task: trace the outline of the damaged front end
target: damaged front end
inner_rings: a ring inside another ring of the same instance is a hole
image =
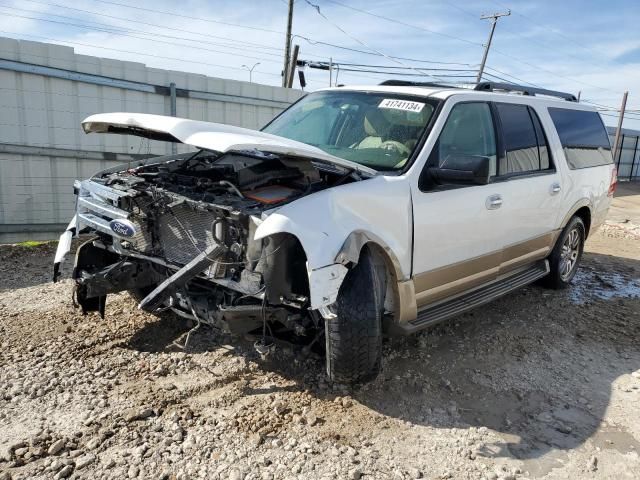
[[[109,169],[88,180],[76,182],[77,212],[60,242],[54,268],[54,279],[58,278],[61,263],[71,244],[71,236],[89,232],[93,237],[78,248],[72,276],[75,282],[75,299],[84,312],[98,311],[103,317],[108,294],[129,291],[139,302],[139,308],[154,313],[170,310],[183,317],[236,334],[246,333],[267,326],[272,333],[284,331],[303,337],[318,328],[318,318],[310,314],[310,291],[305,252],[297,238],[290,233],[277,233],[255,241],[256,230],[267,217],[281,206],[328,188],[360,180],[360,174],[353,169],[311,159],[252,150],[223,153],[202,149],[197,152],[153,159],[134,166]]]

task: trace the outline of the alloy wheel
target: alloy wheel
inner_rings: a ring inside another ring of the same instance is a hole
[[[571,277],[576,267],[580,251],[580,247],[581,233],[578,227],[571,229],[566,238],[562,246],[560,262],[559,269],[560,267],[560,275],[563,281],[568,281]]]

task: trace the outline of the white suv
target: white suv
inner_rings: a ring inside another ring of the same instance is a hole
[[[383,334],[414,332],[539,279],[555,289],[568,286],[576,272],[586,237],[604,221],[617,180],[608,137],[599,114],[567,94],[500,84],[479,84],[476,90],[390,81],[380,86],[334,88],[308,94],[259,131],[165,116],[119,113],[93,115],[82,122],[85,132],[128,134],[190,145],[193,151],[109,169],[75,185],[78,212],[61,238],[53,269],[55,278],[74,235],[89,231],[95,236],[78,248],[74,273],[77,301],[84,311],[104,311],[107,294],[127,290],[140,302],[138,307],[153,312],[172,309],[177,315],[236,334],[257,333],[256,349],[264,353],[275,336],[307,346],[325,344],[327,373],[332,380],[351,383],[372,379],[380,370]]]

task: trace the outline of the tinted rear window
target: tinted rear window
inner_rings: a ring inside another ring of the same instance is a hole
[[[499,168],[499,175],[504,175],[534,172],[549,169],[550,165],[546,142],[536,114],[525,105],[509,104],[500,104],[496,106],[501,122],[506,154],[506,158],[501,161]]]
[[[604,165],[613,163],[609,138],[601,118],[597,112],[582,111],[559,108],[549,108],[549,112],[560,138],[570,169],[577,169]]]

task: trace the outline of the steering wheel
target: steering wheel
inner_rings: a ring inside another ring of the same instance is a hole
[[[392,150],[402,155],[409,155],[411,151],[407,146],[400,142],[392,140],[388,140],[383,142],[378,147],[385,150]]]

